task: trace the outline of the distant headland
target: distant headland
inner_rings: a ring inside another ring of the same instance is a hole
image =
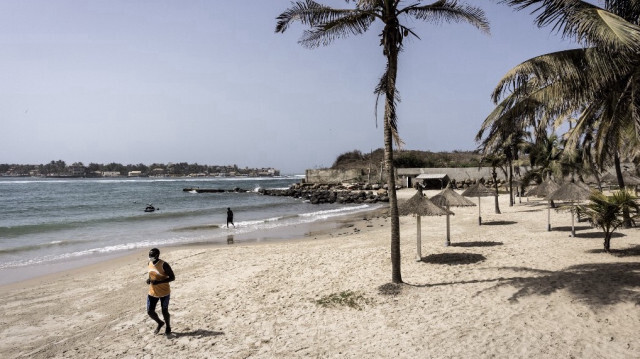
[[[38,177],[61,178],[87,178],[110,177],[269,177],[280,176],[280,170],[273,168],[240,168],[236,165],[211,165],[189,164],[185,162],[164,164],[154,163],[150,165],[140,164],[129,164],[125,165],[118,163],[101,164],[91,163],[86,166],[81,162],[77,162],[67,165],[62,159],[44,164],[34,165],[12,164],[0,164],[0,177]]]

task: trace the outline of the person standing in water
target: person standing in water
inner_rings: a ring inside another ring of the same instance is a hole
[[[227,228],[229,227],[229,223],[231,223],[235,229],[235,224],[233,222],[233,213],[231,209],[229,208],[227,208]]]
[[[170,282],[175,280],[175,276],[169,264],[159,258],[160,252],[158,248],[152,248],[149,252],[148,272],[149,276],[146,282],[149,286],[149,290],[147,300],[147,314],[158,324],[154,332],[157,335],[165,324],[165,335],[170,335],[172,331],[170,324],[170,315],[168,310],[170,297]],[[155,310],[158,302],[160,301],[164,323],[159,317]]]

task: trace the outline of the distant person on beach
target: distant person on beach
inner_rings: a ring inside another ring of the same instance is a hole
[[[159,258],[160,252],[158,248],[154,248],[149,251],[148,274],[148,278],[146,282],[149,286],[149,291],[147,299],[147,314],[158,324],[154,332],[157,335],[166,323],[165,332],[167,336],[171,334],[170,315],[168,310],[170,297],[170,282],[175,280],[175,276],[169,264]],[[160,300],[164,323],[159,317],[155,310],[158,302]]]
[[[235,224],[233,222],[233,213],[231,209],[229,208],[227,208],[227,228],[229,227],[229,223],[231,223],[235,229]]]

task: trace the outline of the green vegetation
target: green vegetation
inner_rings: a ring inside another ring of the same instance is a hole
[[[249,176],[272,175],[280,175],[278,170],[267,168],[256,169],[247,167],[243,169],[235,165],[219,166],[221,165],[209,165],[189,164],[185,162],[164,164],[160,163],[154,163],[150,165],[140,164],[129,164],[125,165],[118,163],[101,164],[91,163],[86,167],[81,161],[68,165],[65,161],[59,160],[44,164],[35,165],[13,164],[0,164],[0,175],[9,176],[65,176],[88,177],[98,177],[102,176],[104,172],[116,173],[121,176],[125,176],[132,171],[140,171],[142,176],[172,176],[181,177],[195,174],[200,175],[245,175]]]
[[[604,248],[605,252],[610,252],[610,241],[615,230],[625,222],[625,213],[631,214],[630,219],[637,218],[640,213],[640,207],[635,201],[635,197],[631,195],[628,191],[624,190],[615,193],[611,196],[606,196],[600,192],[595,192],[591,195],[589,204],[577,206],[577,214],[586,216],[594,227],[600,227],[604,233]]]
[[[315,300],[315,303],[323,307],[335,307],[344,306],[359,310],[363,309],[365,305],[372,304],[372,300],[365,297],[363,294],[349,290],[336,293],[324,296],[319,299]]]
[[[465,167],[478,167],[483,156],[475,151],[432,152],[428,151],[410,150],[394,151],[394,168],[441,168],[450,167],[454,168]],[[331,168],[334,169],[366,169],[370,167],[375,170],[384,160],[384,150],[381,148],[369,153],[363,153],[358,150],[343,153],[337,157]]]

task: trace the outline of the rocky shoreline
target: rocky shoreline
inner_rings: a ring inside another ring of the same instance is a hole
[[[311,184],[299,183],[291,186],[287,189],[262,189],[257,190],[260,194],[272,196],[287,196],[307,200],[312,204],[335,203],[359,204],[366,203],[389,202],[387,188],[376,184],[355,184],[351,185],[333,184]]]

